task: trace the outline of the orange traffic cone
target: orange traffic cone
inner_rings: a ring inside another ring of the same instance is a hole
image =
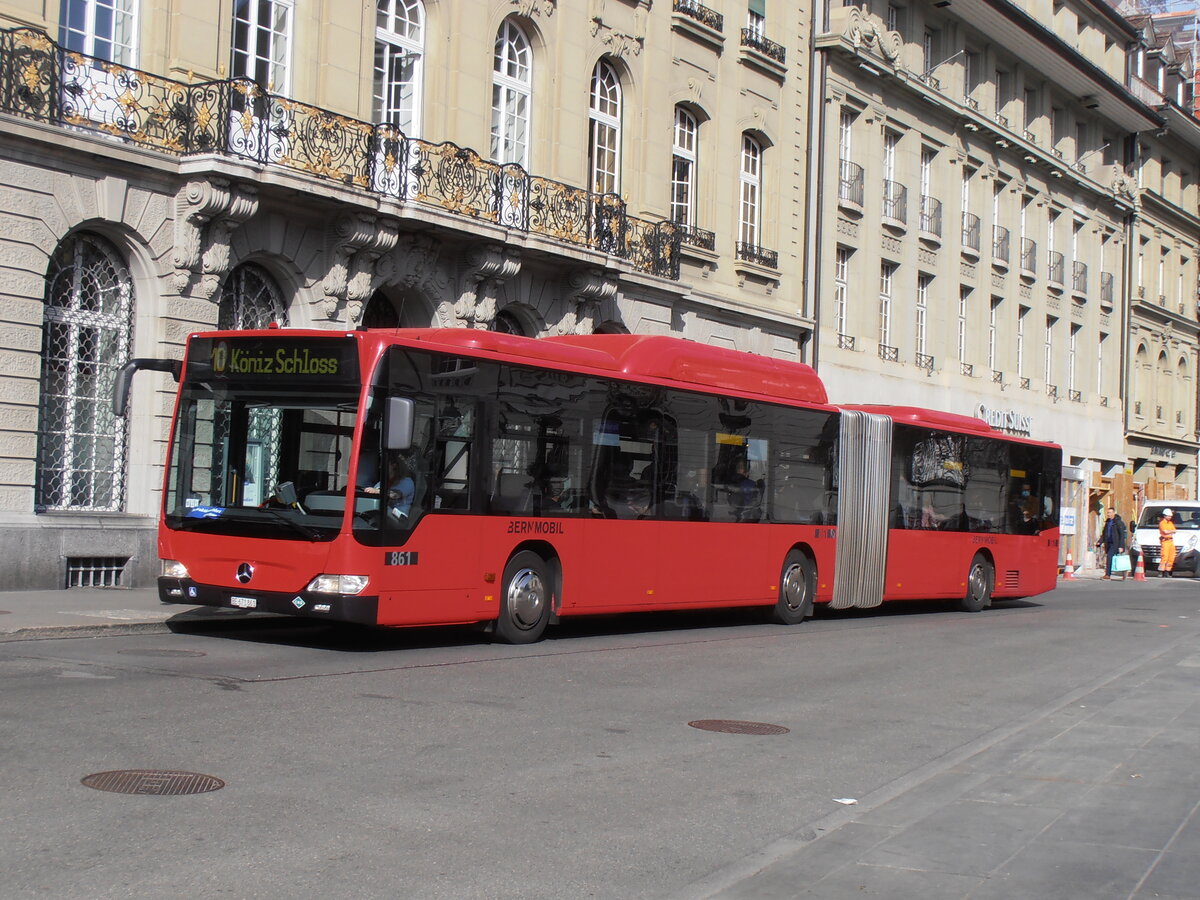
[[[1133,581],[1145,581],[1146,579],[1143,559],[1143,555],[1139,554],[1133,577]]]
[[[1064,580],[1075,580],[1071,551],[1068,551],[1064,571],[1062,576]]]

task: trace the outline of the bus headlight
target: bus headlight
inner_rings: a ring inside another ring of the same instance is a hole
[[[190,578],[189,573],[185,566],[180,562],[176,560],[166,559],[161,559],[162,568],[161,573],[163,577],[183,579]]]
[[[366,588],[369,580],[368,576],[358,575],[332,574],[322,574],[315,577],[308,585],[305,590],[314,593],[337,594],[359,594]]]

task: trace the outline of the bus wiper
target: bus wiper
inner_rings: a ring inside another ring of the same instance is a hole
[[[315,530],[291,519],[278,510],[268,507],[261,507],[259,511],[268,513],[273,519],[290,527],[302,535],[310,541],[315,542],[320,540],[320,534]]]

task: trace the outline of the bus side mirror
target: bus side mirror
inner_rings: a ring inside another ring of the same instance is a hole
[[[389,397],[387,401],[385,431],[384,448],[388,450],[407,450],[412,446],[414,426],[414,403],[412,399],[400,397]]]

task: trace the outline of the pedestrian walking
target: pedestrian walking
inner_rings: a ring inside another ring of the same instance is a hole
[[[1097,548],[1103,548],[1106,555],[1105,572],[1102,580],[1111,580],[1114,570],[1114,562],[1116,562],[1118,572],[1121,576],[1121,580],[1125,580],[1129,570],[1129,563],[1128,558],[1118,559],[1124,555],[1128,539],[1128,532],[1125,523],[1113,507],[1107,507],[1106,518],[1100,538],[1097,542]]]

